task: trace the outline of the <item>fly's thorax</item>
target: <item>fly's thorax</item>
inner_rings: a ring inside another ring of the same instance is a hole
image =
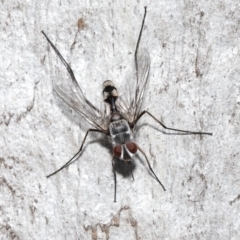
[[[133,137],[132,132],[128,123],[125,119],[121,119],[121,118],[117,120],[113,120],[110,122],[109,127],[109,131],[113,145],[121,144],[125,144],[125,143],[130,141]],[[119,115],[120,118],[122,116],[118,114],[117,114],[115,115]],[[116,116],[115,116],[116,118],[118,117]]]
[[[127,162],[127,161],[131,161],[131,160],[133,156],[137,151],[138,148],[136,143],[132,142],[128,142],[124,144],[118,144],[113,147],[113,152],[114,156],[118,158]]]

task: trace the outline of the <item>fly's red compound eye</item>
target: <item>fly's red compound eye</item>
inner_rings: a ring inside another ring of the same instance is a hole
[[[127,144],[126,142],[126,146],[130,153],[131,152],[133,154],[135,154],[136,153],[138,148],[137,146],[138,145],[132,142],[128,142]]]
[[[121,157],[122,150],[122,146],[121,145],[117,145],[113,148],[113,152],[115,156],[119,158],[120,157]]]

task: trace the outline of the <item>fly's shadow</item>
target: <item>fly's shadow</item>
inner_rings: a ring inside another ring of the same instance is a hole
[[[117,158],[114,158],[113,162],[113,166],[114,170],[115,171],[120,174],[124,177],[127,177],[132,176],[133,180],[134,178],[133,174],[136,167],[135,161],[123,161]]]

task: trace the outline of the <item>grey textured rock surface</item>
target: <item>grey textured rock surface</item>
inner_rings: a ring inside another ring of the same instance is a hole
[[[240,45],[239,20],[240,10],[238,2],[223,1],[218,3],[203,1],[196,3],[189,1],[179,3],[166,1],[146,1],[117,3],[113,1],[82,2],[36,1],[26,2],[2,1],[0,11],[1,20],[0,59],[0,145],[1,149],[0,164],[0,216],[0,239],[239,239],[240,184],[239,151],[239,114],[240,94],[239,49]],[[120,93],[124,94],[124,87],[134,72],[133,56],[144,10],[147,4],[148,12],[142,38],[141,47],[148,49],[151,59],[150,79],[143,108],[149,110],[169,127],[213,132],[213,136],[187,136],[163,134],[163,129],[147,116],[140,121],[136,133],[136,141],[146,152],[155,172],[166,188],[166,193],[151,175],[143,158],[135,158],[134,181],[117,173],[117,202],[113,203],[114,185],[111,163],[112,148],[109,140],[98,134],[92,134],[79,160],[49,179],[45,177],[69,160],[77,151],[89,125],[57,97],[52,88],[52,80],[58,76],[67,77],[66,71],[42,35],[41,30],[45,31],[72,67],[79,83],[89,99],[97,104],[101,98],[102,82],[108,79],[114,81]]]

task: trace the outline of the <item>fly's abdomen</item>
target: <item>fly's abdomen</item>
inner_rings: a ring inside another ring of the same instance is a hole
[[[103,93],[104,101],[111,105],[111,111],[113,112],[117,112],[116,104],[115,103],[118,97],[118,93],[116,88],[114,84],[111,80],[108,80],[103,83]]]

